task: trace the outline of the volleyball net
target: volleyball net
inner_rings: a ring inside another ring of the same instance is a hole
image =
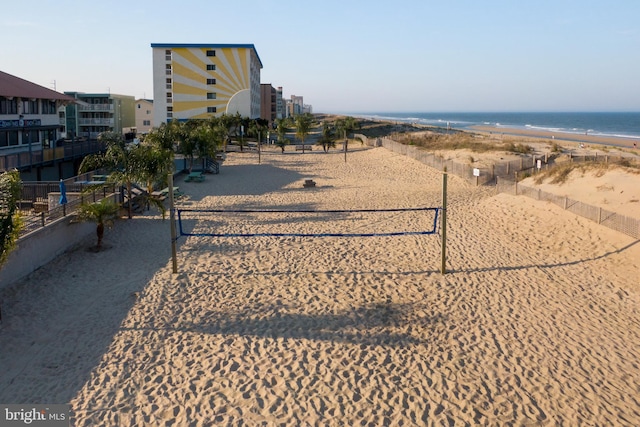
[[[415,208],[335,210],[287,209],[199,209],[177,208],[176,211],[179,236],[216,237],[220,238],[283,237],[321,238],[326,237],[381,237],[427,235],[438,233],[439,207],[417,207]]]

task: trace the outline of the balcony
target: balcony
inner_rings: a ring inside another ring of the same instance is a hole
[[[78,105],[78,111],[85,112],[89,111],[112,112],[114,111],[114,107],[113,104],[89,104],[87,105]]]
[[[113,127],[114,125],[114,119],[112,118],[80,118],[77,123],[81,126],[94,125],[109,126]]]

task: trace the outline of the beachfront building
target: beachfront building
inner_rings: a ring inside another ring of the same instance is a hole
[[[270,84],[266,84],[262,83],[261,86],[261,99],[260,118],[266,120],[271,124],[273,123],[276,118],[276,89]]]
[[[135,101],[135,127],[138,134],[145,134],[149,132],[152,128],[153,114],[153,100],[147,99],[139,99]]]
[[[154,109],[153,125],[158,126],[163,123],[173,120],[203,119],[224,114],[233,115],[238,113],[244,117],[260,118],[260,73],[262,63],[253,44],[174,44],[152,43],[153,67]]]
[[[64,92],[69,96],[77,100],[78,104],[68,104],[62,112],[61,116],[64,138],[71,140],[96,140],[100,133],[109,131],[121,134],[127,134],[133,131],[135,127],[135,100],[134,96],[103,93]]]
[[[103,147],[98,144],[89,143],[69,145],[60,140],[62,136],[59,110],[76,102],[74,98],[1,71],[0,72],[0,172],[13,169],[19,170],[23,181],[55,180],[73,175],[77,170],[78,164],[85,155],[100,151]]]
[[[299,96],[291,95],[291,98],[287,102],[288,117],[295,117],[296,115],[300,115],[304,113],[303,108],[304,106],[303,101],[303,97]]]
[[[0,71],[0,156],[16,153],[37,151],[55,146],[55,142],[59,137],[60,123],[58,112],[60,106],[74,103],[73,98],[20,78]]]
[[[285,101],[283,97],[283,89],[281,86],[276,89],[276,119],[282,119],[286,117],[285,108]]]

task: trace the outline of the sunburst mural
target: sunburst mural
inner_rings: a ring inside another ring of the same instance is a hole
[[[206,118],[212,115],[231,114],[238,112],[242,115],[251,117],[259,113],[259,70],[263,67],[253,45],[196,45],[152,44],[154,64],[154,104],[157,109],[156,114],[161,120],[175,118],[181,120],[193,118]]]

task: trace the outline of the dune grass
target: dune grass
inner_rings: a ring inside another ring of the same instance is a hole
[[[640,174],[640,160],[625,158],[617,162],[582,162],[578,163],[568,162],[557,164],[537,174],[534,180],[535,184],[540,184],[546,181],[551,184],[561,184],[567,181],[570,175],[575,171],[583,174],[590,173],[597,177],[604,175],[608,171],[617,169],[621,169],[628,173],[635,174]]]
[[[511,141],[497,141],[485,136],[467,132],[442,133],[430,132],[419,134],[406,134],[401,136],[397,141],[404,144],[420,146],[433,151],[444,150],[467,150],[478,153],[495,152],[506,152],[520,154],[527,154],[532,152],[533,148],[528,145],[520,143],[515,143]]]

